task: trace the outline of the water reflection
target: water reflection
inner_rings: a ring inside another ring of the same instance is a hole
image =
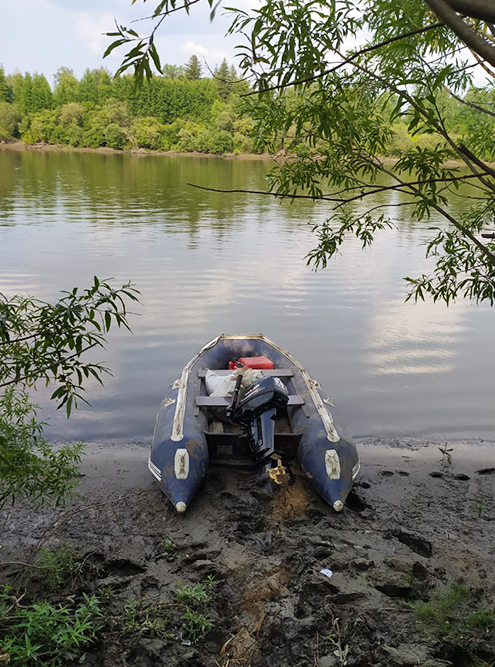
[[[391,208],[398,227],[381,233],[373,249],[364,251],[352,240],[324,272],[313,273],[303,259],[315,241],[309,228],[325,217],[325,205],[299,201],[292,205],[270,198],[220,194],[187,188],[187,181],[225,189],[262,189],[270,164],[262,160],[247,160],[75,153],[0,152],[0,226],[1,250],[0,291],[11,294],[25,289],[44,298],[53,298],[61,288],[87,284],[94,274],[124,281],[131,277],[142,292],[140,314],[133,322],[134,336],[114,331],[105,360],[115,373],[104,388],[90,385],[88,396],[94,408],[83,408],[68,422],[54,410],[41,390],[37,396],[50,420],[52,438],[133,440],[150,437],[161,394],[200,345],[221,332],[262,331],[297,356],[335,399],[354,435],[430,435],[493,438],[494,420],[492,407],[495,390],[495,356],[492,351],[493,311],[461,303],[447,309],[437,304],[404,304],[404,272],[416,275],[429,268],[419,244],[426,236],[424,227],[409,219],[406,207]],[[399,193],[392,191],[380,201],[401,202]],[[364,210],[363,202],[356,202],[356,210]]]

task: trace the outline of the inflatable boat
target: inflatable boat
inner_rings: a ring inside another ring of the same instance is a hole
[[[332,402],[299,362],[288,353],[263,335],[230,335],[222,334],[202,347],[185,366],[180,377],[170,387],[160,406],[153,436],[148,465],[150,471],[178,512],[182,513],[187,509],[205,476],[209,465],[264,467],[275,481],[287,478],[286,467],[294,459],[298,459],[303,470],[319,494],[338,512],[342,510],[360,466],[356,447],[346,428],[335,419]],[[216,381],[217,390],[210,392],[212,379]],[[230,391],[226,394],[221,387],[230,386]],[[246,379],[250,384],[243,389]]]

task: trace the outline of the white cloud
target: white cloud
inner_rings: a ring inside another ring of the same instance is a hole
[[[181,48],[181,52],[189,56],[194,54],[200,56],[212,67],[216,64],[219,64],[224,58],[228,61],[232,61],[232,53],[227,51],[214,48],[208,48],[203,45],[190,40],[184,42]]]
[[[186,41],[182,47],[182,52],[191,55],[195,54],[196,55],[208,56],[209,52],[203,45],[194,43],[193,41]]]
[[[110,38],[102,34],[114,30],[115,26],[114,17],[109,13],[103,14],[96,18],[88,13],[78,13],[76,21],[76,32],[78,39],[84,43],[91,53],[102,56],[106,48],[110,42]]]

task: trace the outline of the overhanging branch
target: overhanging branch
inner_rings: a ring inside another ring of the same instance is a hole
[[[440,22],[412,31],[394,37],[377,44],[366,47],[358,51],[342,61],[335,66],[320,73],[315,75],[283,84],[279,84],[268,87],[261,90],[253,91],[241,95],[241,97],[246,97],[261,93],[271,92],[276,90],[280,90],[315,81],[334,72],[348,64],[352,63],[354,60],[362,55],[373,51],[400,40],[423,33],[436,28],[442,27],[445,23]]]
[[[460,39],[485,60],[493,66],[495,66],[495,47],[491,46],[483,37],[476,32],[467,24],[463,20],[449,4],[444,0],[424,0],[430,8]],[[450,0],[450,4],[454,3],[458,0]]]
[[[446,0],[448,5],[456,12],[460,13],[466,16],[484,21],[488,23],[495,23],[495,5],[493,1],[481,0]]]

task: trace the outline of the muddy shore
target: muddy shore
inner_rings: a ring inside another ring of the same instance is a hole
[[[379,666],[421,665],[425,667],[495,664],[495,629],[457,626],[424,627],[413,606],[430,600],[461,580],[470,592],[463,604],[472,611],[479,605],[495,611],[495,443],[469,442],[449,444],[402,439],[390,440],[367,439],[358,442],[362,466],[355,490],[344,512],[338,515],[318,498],[300,471],[295,470],[295,483],[287,488],[271,488],[250,471],[210,470],[203,488],[185,516],[177,515],[147,472],[147,446],[90,445],[87,449],[77,496],[67,507],[34,512],[25,505],[2,511],[1,577],[8,581],[18,576],[20,562],[28,562],[43,545],[55,549],[67,543],[89,568],[85,576],[71,583],[71,595],[102,590],[111,591],[106,607],[106,623],[96,644],[89,648],[84,665],[114,667],[168,665],[288,667]],[[191,643],[172,618],[166,638],[142,631],[124,636],[110,619],[117,619],[130,598],[145,604],[169,603],[179,585],[204,581],[214,576],[215,594],[207,610],[213,626],[201,641]]]

